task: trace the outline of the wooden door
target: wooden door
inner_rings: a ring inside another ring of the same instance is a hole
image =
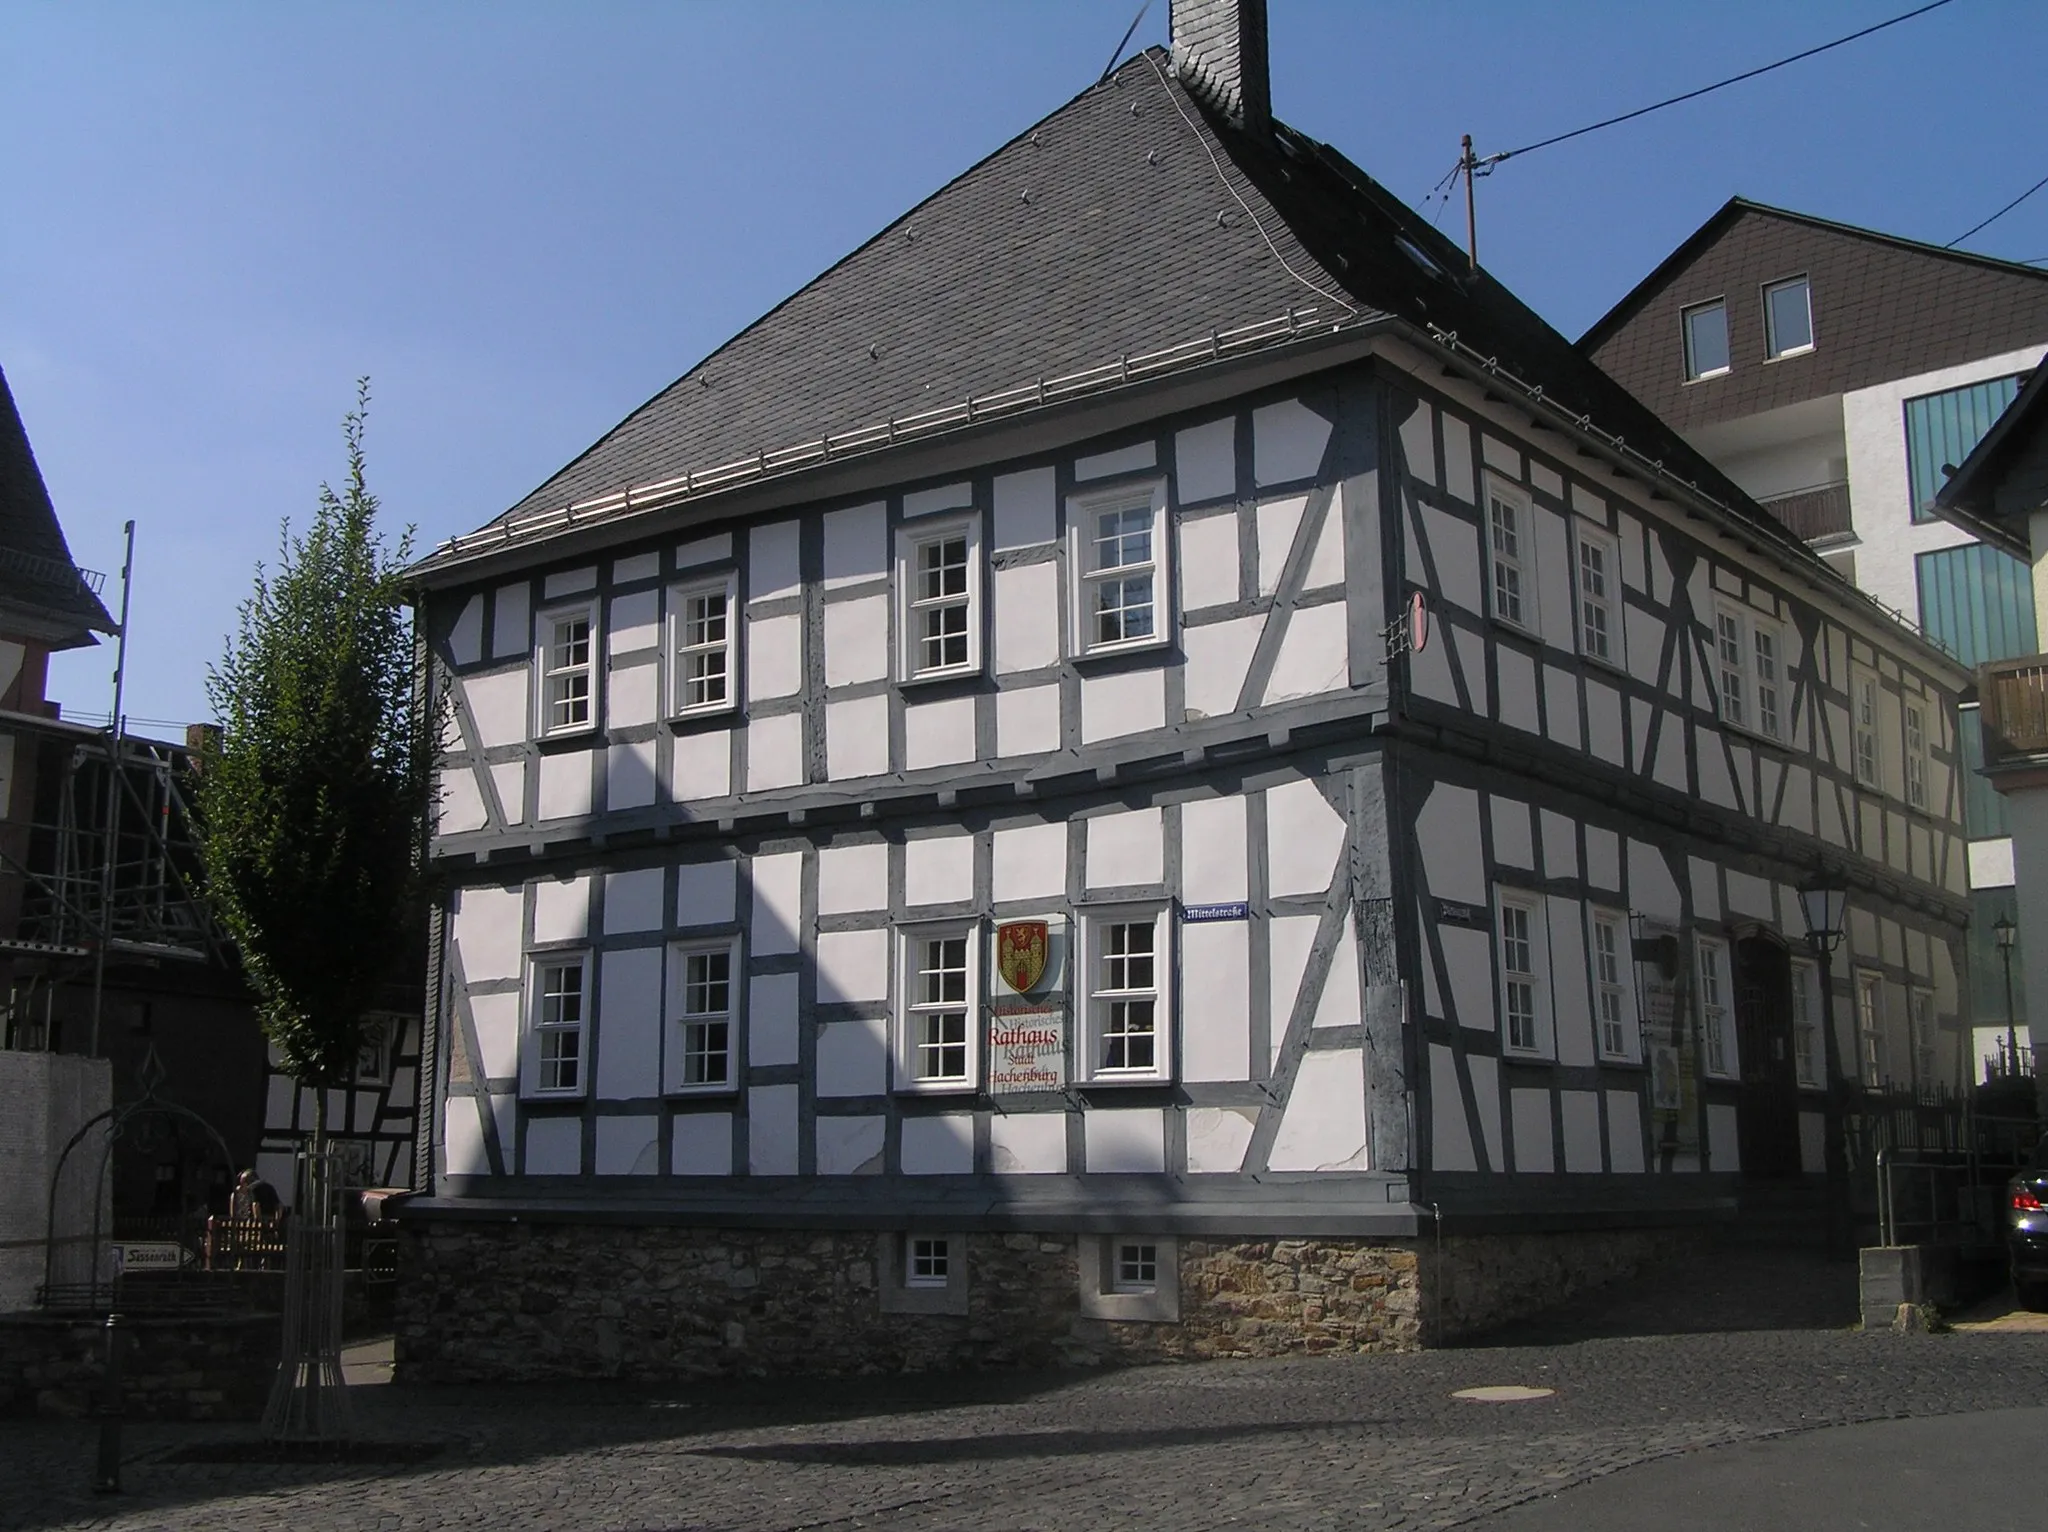
[[[1798,1175],[1801,1169],[1797,1111],[1798,1095],[1793,1046],[1791,971],[1789,953],[1780,943],[1762,936],[1751,936],[1736,942],[1734,967],[1737,1031],[1742,1090],[1738,1111],[1738,1130],[1742,1171],[1746,1176],[1764,1178]]]

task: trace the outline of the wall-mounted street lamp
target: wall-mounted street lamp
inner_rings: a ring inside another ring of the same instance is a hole
[[[1835,1256],[1849,1255],[1851,1242],[1843,1083],[1834,1012],[1833,957],[1845,934],[1846,888],[1823,872],[1800,888],[1799,896],[1808,945],[1820,963],[1825,1097],[1824,1163],[1826,1179],[1829,1250]]]
[[[1993,929],[2003,965],[2006,1003],[2008,1018],[2006,1060],[2006,1071],[2010,1076],[2019,1074],[2019,1061],[2012,976],[2012,958],[2018,928],[2007,912],[1994,922]]]

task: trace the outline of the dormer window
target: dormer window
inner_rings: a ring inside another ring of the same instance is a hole
[[[1681,310],[1686,376],[1690,382],[1725,374],[1731,368],[1725,300],[1717,299]]]
[[[1771,360],[1812,350],[1814,341],[1808,280],[1804,275],[1767,285],[1763,291],[1767,355]]]

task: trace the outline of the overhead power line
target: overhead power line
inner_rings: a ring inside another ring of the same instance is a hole
[[[2044,177],[1991,215],[1960,235],[1946,243],[1943,248],[1953,248],[1991,225],[2019,206],[2048,184],[2048,175]]]

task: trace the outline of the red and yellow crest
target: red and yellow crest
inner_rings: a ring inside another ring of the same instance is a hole
[[[1048,922],[1040,920],[1007,922],[998,926],[996,934],[996,963],[998,974],[1011,989],[1020,994],[1028,993],[1043,978],[1048,958]]]

